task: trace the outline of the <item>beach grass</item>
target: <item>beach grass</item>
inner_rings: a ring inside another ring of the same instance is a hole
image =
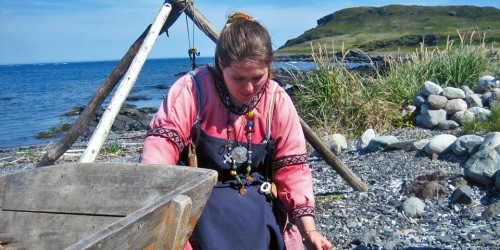
[[[459,34],[460,40],[449,39],[445,48],[433,48],[422,45],[412,53],[399,56],[386,57],[385,64],[389,70],[382,72],[378,71],[375,76],[361,75],[350,70],[345,66],[344,59],[335,57],[335,47],[319,44],[315,46],[311,45],[312,55],[316,65],[316,70],[315,74],[305,76],[294,98],[300,116],[316,131],[321,134],[342,133],[349,137],[358,136],[370,127],[380,132],[404,126],[413,126],[415,116],[410,112],[404,112],[405,108],[412,103],[413,97],[420,92],[422,84],[426,81],[432,81],[442,86],[462,87],[466,85],[472,88],[481,76],[486,74],[499,75],[499,68],[497,62],[492,63],[491,58],[494,48],[486,48],[484,35],[472,32],[468,34]],[[495,126],[487,126],[481,125],[480,128],[495,129]],[[342,47],[342,55],[347,54]]]

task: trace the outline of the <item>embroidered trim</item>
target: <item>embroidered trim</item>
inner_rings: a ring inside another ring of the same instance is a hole
[[[184,149],[186,145],[185,143],[179,135],[175,132],[169,129],[163,128],[156,128],[152,129],[148,129],[146,137],[151,136],[159,136],[168,139],[174,143],[178,148],[180,153],[183,149]]]
[[[303,207],[296,208],[289,212],[290,217],[294,219],[295,220],[303,216],[315,216],[315,209],[314,207],[306,206],[301,206]]]
[[[251,100],[247,103],[245,103],[240,106],[235,106],[232,101],[228,90],[226,85],[221,81],[217,79],[214,79],[215,84],[218,94],[226,108],[231,112],[240,115],[246,114],[255,108],[255,107],[259,102],[262,97],[267,85],[269,81],[264,84],[257,94],[253,96]]]
[[[278,169],[283,167],[292,165],[299,164],[307,163],[307,155],[305,154],[301,155],[295,155],[282,157],[273,161],[273,169]]]

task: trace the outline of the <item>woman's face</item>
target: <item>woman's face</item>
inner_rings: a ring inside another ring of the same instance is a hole
[[[225,68],[221,66],[223,77],[233,101],[237,104],[241,104],[249,102],[254,95],[262,88],[268,79],[269,73],[268,64],[245,61],[233,61],[229,66]]]

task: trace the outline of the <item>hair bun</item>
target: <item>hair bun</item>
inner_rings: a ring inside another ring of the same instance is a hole
[[[237,19],[241,19],[239,18],[245,19],[251,21],[256,21],[256,19],[251,16],[250,15],[243,12],[235,12],[229,15],[228,14],[228,18],[226,24],[229,24],[235,21]]]

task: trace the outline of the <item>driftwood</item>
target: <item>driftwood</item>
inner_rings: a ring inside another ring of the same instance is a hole
[[[161,8],[157,16],[150,27],[149,31],[140,48],[138,53],[135,57],[127,72],[120,83],[119,86],[107,107],[94,132],[88,143],[85,151],[80,159],[80,162],[93,162],[97,156],[105,141],[114,121],[127,97],[136,81],[145,62],[151,50],[157,39],[166,20],[172,9],[170,4],[166,3]]]
[[[368,186],[362,182],[360,178],[356,175],[339,160],[329,149],[325,147],[320,139],[301,117],[300,122],[302,126],[306,140],[310,143],[313,147],[336,172],[356,191],[368,191]]]
[[[96,92],[86,107],[82,112],[77,120],[71,127],[64,137],[57,143],[55,147],[46,153],[44,155],[38,163],[37,167],[52,165],[73,145],[76,140],[85,130],[95,113],[101,106],[104,101],[128,69],[142,44],[151,27],[150,24],[132,45],[106,80]],[[164,25],[161,32],[165,32],[175,22],[182,12],[177,5],[172,4],[173,8]]]

